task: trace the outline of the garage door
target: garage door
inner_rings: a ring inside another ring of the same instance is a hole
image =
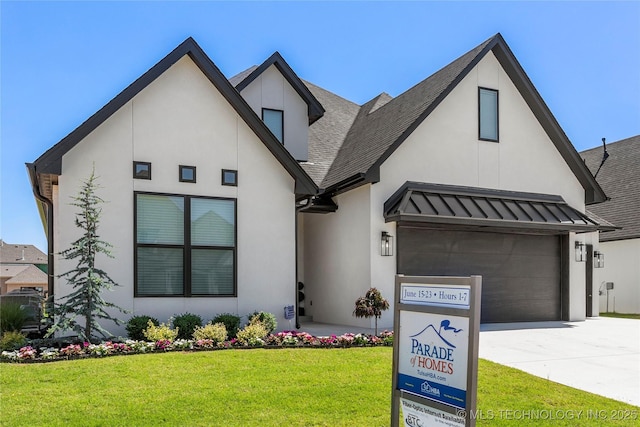
[[[398,272],[407,275],[435,275],[458,276],[482,275],[482,299],[481,322],[509,322],[561,320],[560,270],[560,237],[555,235],[535,235],[428,229],[420,227],[399,227],[397,231],[398,259]]]

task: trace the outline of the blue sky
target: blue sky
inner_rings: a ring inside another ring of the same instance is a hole
[[[382,92],[398,95],[499,31],[578,151],[598,146],[603,136],[610,142],[640,134],[640,2],[581,2],[577,1],[499,2],[174,2],[18,2],[0,1],[0,117],[1,157],[0,238],[11,243],[30,243],[46,250],[46,241],[23,163],[32,161],[73,130],[190,35],[228,77],[261,62],[277,49],[299,76],[355,102],[363,103]]]

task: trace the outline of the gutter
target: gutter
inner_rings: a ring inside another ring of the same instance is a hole
[[[47,241],[47,262],[48,266],[47,270],[48,284],[48,296],[53,299],[54,291],[54,249],[53,226],[53,202],[45,197],[41,194],[35,166],[35,163],[25,163],[31,184],[33,193],[39,206],[39,209],[45,230]],[[46,226],[44,221],[46,218]]]

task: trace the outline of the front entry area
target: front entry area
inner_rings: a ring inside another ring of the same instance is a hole
[[[478,231],[433,229],[422,226],[406,226],[398,225],[397,232],[398,273],[408,275],[428,275],[459,276],[482,275],[482,300],[481,319],[482,323],[503,322],[546,321],[561,319],[561,239],[559,235],[505,233]]]

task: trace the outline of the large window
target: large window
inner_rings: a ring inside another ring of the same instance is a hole
[[[282,110],[278,110],[263,108],[262,111],[262,116],[263,120],[266,125],[281,143],[283,143],[283,131],[284,125],[283,112]]]
[[[236,296],[236,199],[207,198],[191,196],[135,193],[135,212],[135,296]]]
[[[479,88],[479,139],[498,142],[498,91],[493,89]]]

